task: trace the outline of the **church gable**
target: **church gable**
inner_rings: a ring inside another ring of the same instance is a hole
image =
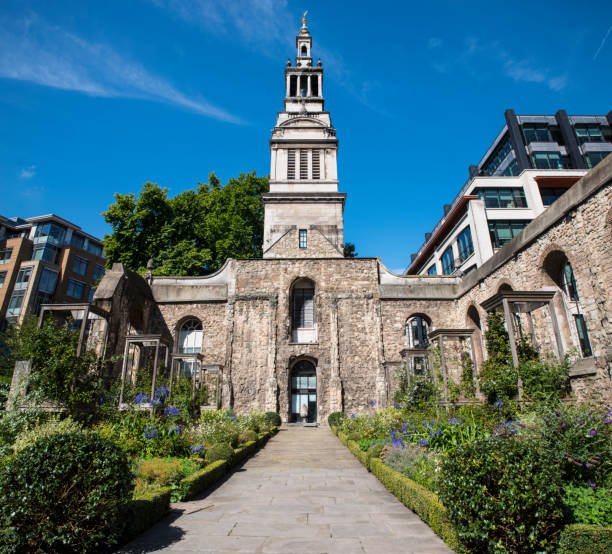
[[[315,228],[303,229],[294,228],[289,230],[263,254],[267,258],[334,258],[343,257],[343,253],[330,242],[326,235],[334,232],[334,229],[321,229]]]

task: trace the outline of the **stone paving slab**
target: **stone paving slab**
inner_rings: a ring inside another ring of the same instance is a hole
[[[176,552],[222,553],[226,552],[299,554],[338,553],[344,554],[361,553],[446,554],[452,552],[432,530],[385,489],[376,478],[367,471],[326,427],[312,428],[282,428],[260,451],[213,490],[190,502],[173,504],[171,514],[119,551],[123,553]]]

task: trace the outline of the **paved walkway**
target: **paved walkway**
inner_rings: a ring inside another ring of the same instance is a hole
[[[310,428],[292,427],[282,429],[265,447],[206,496],[184,503],[174,504],[170,515],[124,548],[121,552],[194,552],[207,553],[234,552],[295,554],[300,553],[410,553],[439,554],[452,552],[432,530],[385,489],[353,456],[327,428]]]

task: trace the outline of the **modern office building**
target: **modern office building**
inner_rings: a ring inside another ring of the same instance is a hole
[[[4,328],[7,323],[20,323],[26,313],[38,314],[41,304],[50,303],[75,303],[91,300],[96,284],[105,273],[105,262],[102,241],[82,231],[80,227],[53,214],[24,219],[0,217],[0,327]]]
[[[431,232],[425,234],[425,241],[417,253],[412,255],[406,274],[448,275],[457,272],[466,273],[481,265],[522,230],[531,221],[541,213],[590,169],[612,152],[612,111],[606,116],[570,116],[562,109],[553,116],[517,115],[509,109],[505,114],[506,123],[478,165],[469,166],[470,176],[452,203],[444,206],[444,215]]]

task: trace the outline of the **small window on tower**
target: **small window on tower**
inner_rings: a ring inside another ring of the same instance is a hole
[[[320,151],[318,150],[313,150],[312,153],[312,179],[320,179]]]
[[[290,78],[290,85],[289,96],[292,97],[296,97],[297,95],[297,90],[298,76],[296,75],[291,75]]]
[[[311,78],[311,93],[313,97],[317,97],[319,96],[318,85],[319,79],[318,81],[318,76],[314,75]]]
[[[299,248],[303,249],[307,248],[307,230],[303,229],[299,229]]]
[[[309,150],[303,148],[300,152],[300,179],[306,180],[308,177]]]
[[[287,177],[290,181],[296,178],[296,150],[291,148],[288,152],[288,158]]]
[[[307,55],[307,49],[306,45],[303,45],[301,51],[301,55],[302,57],[306,57]]]

